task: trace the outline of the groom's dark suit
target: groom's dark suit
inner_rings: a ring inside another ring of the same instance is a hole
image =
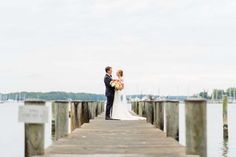
[[[106,119],[109,118],[107,119],[112,118],[110,117],[113,104],[115,91],[115,88],[110,85],[110,84],[112,80],[112,76],[111,76],[107,74],[106,74],[104,78],[104,82],[106,87],[106,91],[105,94],[107,98],[106,111]]]

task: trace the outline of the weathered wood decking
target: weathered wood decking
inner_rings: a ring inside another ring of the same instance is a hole
[[[75,130],[68,136],[57,141],[51,146],[47,149],[44,157],[95,157],[139,157],[143,156],[152,157],[185,157],[185,148],[172,138],[167,138],[165,134],[160,130],[155,128],[150,124],[146,123],[146,121],[115,121],[117,120],[109,121],[105,121],[103,114],[88,123],[84,124],[82,127]]]

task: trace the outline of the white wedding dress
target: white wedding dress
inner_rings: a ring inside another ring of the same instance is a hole
[[[133,115],[131,110],[130,107],[131,109],[131,104],[128,104],[126,100],[126,96],[122,93],[124,91],[116,90],[115,93],[113,105],[112,112],[112,117],[113,119],[124,120],[145,120],[147,119],[143,117],[135,116]]]

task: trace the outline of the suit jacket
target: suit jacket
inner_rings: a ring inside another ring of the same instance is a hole
[[[106,87],[105,95],[108,96],[113,96],[115,92],[115,88],[110,85],[111,80],[112,82],[112,77],[107,74],[106,74],[104,78],[104,82]]]

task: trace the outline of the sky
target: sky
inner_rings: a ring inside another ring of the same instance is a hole
[[[210,91],[214,88],[227,88],[236,85],[236,1],[232,0],[158,0],[49,0],[40,0],[36,1],[28,0],[0,0],[0,92],[37,91],[45,92],[50,91],[84,92],[95,93],[104,93],[104,87],[103,78],[105,74],[104,68],[109,65],[113,67],[114,75],[117,69],[123,69],[126,88],[126,93],[131,94],[189,95],[205,90]]]

